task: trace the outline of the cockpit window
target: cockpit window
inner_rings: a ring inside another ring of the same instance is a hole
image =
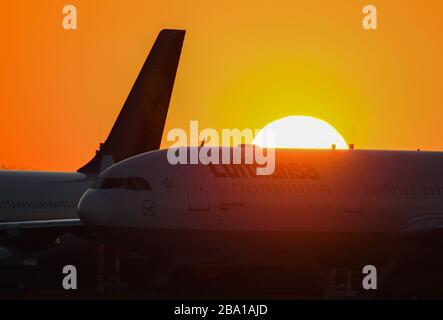
[[[124,188],[127,189],[132,190],[136,190],[136,186],[133,178],[129,177],[128,176],[125,180],[124,184]]]
[[[136,189],[137,190],[151,190],[149,183],[144,179],[139,177],[134,177],[136,178],[132,178],[133,182],[135,183]]]
[[[101,186],[104,180],[103,178],[98,178],[92,183],[91,188],[95,189],[99,189]]]
[[[123,184],[124,179],[120,178],[105,178],[103,182],[100,187],[102,189],[110,189],[121,188]]]
[[[138,190],[150,191],[151,189],[150,185],[144,178],[138,177],[128,177],[124,178],[99,178],[92,184],[91,188],[96,189],[111,189],[122,188],[130,190],[135,190],[140,191]]]

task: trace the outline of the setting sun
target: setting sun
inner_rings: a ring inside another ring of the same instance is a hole
[[[325,121],[309,116],[289,116],[272,122],[265,126],[257,135],[253,140],[253,144],[263,147],[288,148],[315,149],[329,149],[334,145],[339,149],[349,149],[346,141],[336,129]],[[267,138],[273,136],[275,141],[267,141]]]

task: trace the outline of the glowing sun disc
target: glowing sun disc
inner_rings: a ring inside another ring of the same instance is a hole
[[[252,143],[261,147],[284,148],[317,149],[330,149],[334,143],[337,149],[348,149],[348,144],[338,131],[334,127],[322,120],[308,116],[289,116],[274,121],[268,124],[257,134]]]

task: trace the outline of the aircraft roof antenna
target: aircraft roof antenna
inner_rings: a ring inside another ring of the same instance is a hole
[[[356,143],[356,132],[355,119],[353,122],[353,147],[354,147]],[[353,149],[355,148],[351,148]]]

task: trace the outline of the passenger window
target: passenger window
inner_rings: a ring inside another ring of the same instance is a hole
[[[407,186],[403,186],[403,193],[406,195],[410,194],[409,193],[408,187]]]

